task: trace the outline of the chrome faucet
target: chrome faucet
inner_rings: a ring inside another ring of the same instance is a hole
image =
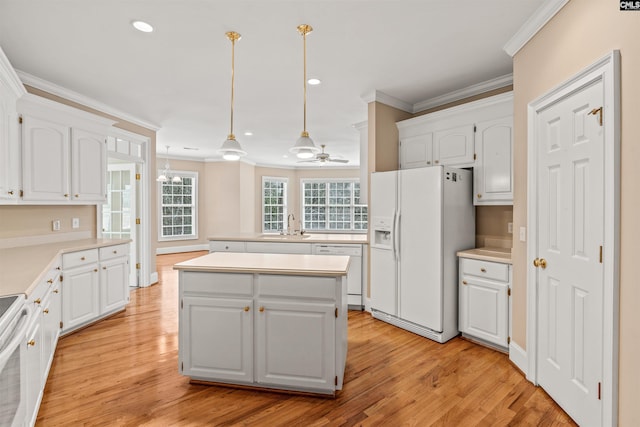
[[[293,234],[291,226],[291,221],[295,221],[295,218],[293,213],[292,213],[288,215],[287,224],[287,234]]]

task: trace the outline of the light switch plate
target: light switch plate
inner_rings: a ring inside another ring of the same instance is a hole
[[[526,240],[526,227],[520,227],[519,232],[519,239],[520,241],[525,242]]]
[[[61,223],[60,220],[53,220],[52,223],[52,230],[55,231],[60,231],[61,227]]]
[[[513,233],[513,224],[514,223],[510,222],[508,224],[508,233],[511,234]]]
[[[79,218],[72,218],[72,228],[79,228],[80,224],[80,222]]]

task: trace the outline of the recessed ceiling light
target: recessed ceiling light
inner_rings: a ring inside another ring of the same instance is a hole
[[[320,80],[316,78],[311,78],[306,82],[310,85],[317,85],[321,84],[321,80]]]
[[[133,27],[138,30],[142,32],[149,33],[153,31],[153,27],[149,24],[146,22],[137,20],[132,22]]]
[[[245,134],[243,135],[248,136],[253,136],[253,132],[249,131],[247,131],[243,133]]]

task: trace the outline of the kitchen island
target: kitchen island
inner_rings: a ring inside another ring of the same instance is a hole
[[[291,254],[272,254],[215,252],[174,265],[174,269],[179,270],[179,371],[193,382],[202,382],[315,394],[332,395],[342,388],[347,349],[347,278],[351,259],[347,256],[326,256]]]

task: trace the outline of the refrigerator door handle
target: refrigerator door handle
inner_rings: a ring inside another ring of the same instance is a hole
[[[392,242],[391,241],[392,249],[392,255],[394,259],[394,260],[398,258],[396,256],[395,235],[395,231],[397,216],[397,211],[394,210],[392,222],[391,232]]]
[[[397,261],[400,257],[400,228],[401,216],[400,212],[397,212],[394,216],[395,220],[394,225],[393,237],[394,254]]]

